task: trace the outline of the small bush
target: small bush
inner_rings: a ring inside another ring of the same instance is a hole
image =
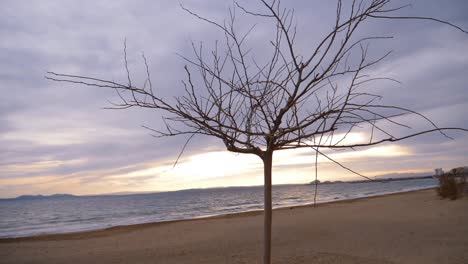
[[[457,178],[452,175],[443,175],[439,177],[439,186],[437,189],[437,194],[443,198],[449,198],[452,200],[454,200],[461,197],[466,191],[466,178],[464,177],[460,177],[458,181]]]
[[[463,177],[461,177],[459,182],[457,186],[458,186],[459,190],[459,192],[463,195],[467,195],[468,193],[468,189],[467,178],[465,174]]]

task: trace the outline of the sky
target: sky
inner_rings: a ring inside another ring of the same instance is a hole
[[[43,77],[47,71],[90,76],[114,80],[125,80],[126,76],[123,61],[123,44],[126,39],[130,67],[136,79],[145,74],[140,55],[143,51],[148,61],[153,83],[164,97],[181,95],[184,62],[179,55],[192,56],[191,41],[212,44],[220,35],[213,26],[198,20],[181,9],[177,1],[164,0],[112,1],[79,1],[63,0],[25,1],[3,0],[0,15],[0,199],[25,194],[70,193],[80,195],[125,192],[146,192],[229,186],[262,185],[263,164],[258,157],[227,152],[217,139],[200,136],[191,142],[175,168],[173,164],[186,139],[182,137],[154,138],[142,125],[161,128],[161,113],[143,109],[113,110],[104,109],[116,96],[114,91],[48,81]],[[380,55],[391,49],[393,54],[370,70],[369,74],[399,79],[400,84],[377,84],[374,88],[387,103],[410,108],[426,115],[441,127],[468,127],[468,35],[442,24],[426,21],[374,21],[364,26],[359,34],[368,35],[379,33],[395,36],[390,40],[373,44],[373,51]],[[454,141],[435,133],[396,143],[330,153],[333,158],[368,177],[409,173],[424,174],[440,167],[446,169],[467,165],[468,132],[449,132]],[[336,1],[286,1],[285,7],[294,8],[298,30],[298,43],[305,52],[332,28]],[[273,184],[306,183],[314,180],[314,153],[309,149],[274,153]],[[468,3],[464,0],[445,1],[427,0],[399,1],[395,4],[412,3],[411,7],[401,11],[402,15],[432,16],[468,28]],[[228,8],[233,7],[232,1],[197,0],[182,0],[184,6],[215,21],[221,21],[228,16]],[[359,177],[320,157],[318,164],[319,180],[350,180]],[[253,22],[259,24],[248,43],[259,50],[260,41],[268,38],[268,22],[243,19],[238,22],[239,31],[245,30]],[[413,125],[413,132],[427,128],[427,124],[412,115],[400,119]],[[369,136],[362,132],[350,134],[350,142],[360,142]],[[251,10],[263,10],[255,1],[242,1]],[[402,135],[409,131],[395,131]]]

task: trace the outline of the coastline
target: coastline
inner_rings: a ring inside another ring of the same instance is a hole
[[[433,189],[399,193],[319,204],[315,208],[311,205],[275,209],[273,221],[273,263],[361,263],[409,263],[413,264],[426,263],[467,263],[468,225],[467,197],[455,201],[439,199]],[[68,263],[71,259],[75,263],[160,263],[168,264],[183,263],[256,263],[261,260],[263,216],[261,211],[256,211],[196,219],[115,227],[102,230],[21,238],[6,239],[0,242],[0,263]]]
[[[172,220],[151,222],[123,225],[119,225],[101,228],[71,232],[66,232],[43,234],[29,236],[11,237],[0,237],[0,243],[4,243],[24,241],[66,239],[78,239],[85,236],[101,236],[108,232],[121,232],[130,231],[135,229],[146,228],[160,225],[176,223],[180,222],[215,219],[249,216],[263,215],[263,210],[257,210],[253,210],[229,213],[216,214],[190,218]],[[430,187],[413,190],[399,191],[345,199],[340,199],[328,201],[313,203],[302,204],[298,205],[277,207],[273,209],[274,212],[284,210],[288,210],[300,208],[319,207],[331,204],[349,203],[361,200],[383,197],[414,192],[429,190],[435,190],[435,187]]]

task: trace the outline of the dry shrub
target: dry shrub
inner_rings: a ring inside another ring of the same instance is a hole
[[[454,200],[461,197],[467,190],[466,181],[466,177],[460,177],[458,178],[452,175],[443,175],[439,177],[439,186],[437,189],[437,194],[443,198],[449,198],[452,200]]]
[[[465,174],[464,176],[460,178],[460,180],[458,184],[459,192],[463,195],[468,195],[468,189],[467,178]]]

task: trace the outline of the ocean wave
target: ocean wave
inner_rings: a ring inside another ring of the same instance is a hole
[[[243,188],[228,188],[212,190],[201,189],[188,192],[174,192],[139,195],[79,197],[64,200],[51,206],[51,200],[21,201],[13,203],[0,201],[0,238],[19,237],[58,233],[66,233],[100,229],[116,226],[131,225],[136,224],[208,217],[209,216],[252,211],[258,211],[263,209],[263,189],[258,187],[245,187]],[[359,198],[431,188],[438,186],[436,180],[430,179],[402,181],[389,182],[385,184],[366,183],[354,184],[335,184],[319,185],[317,203],[321,203]],[[274,208],[308,205],[314,203],[314,189],[309,185],[285,185],[273,187],[273,200]]]

